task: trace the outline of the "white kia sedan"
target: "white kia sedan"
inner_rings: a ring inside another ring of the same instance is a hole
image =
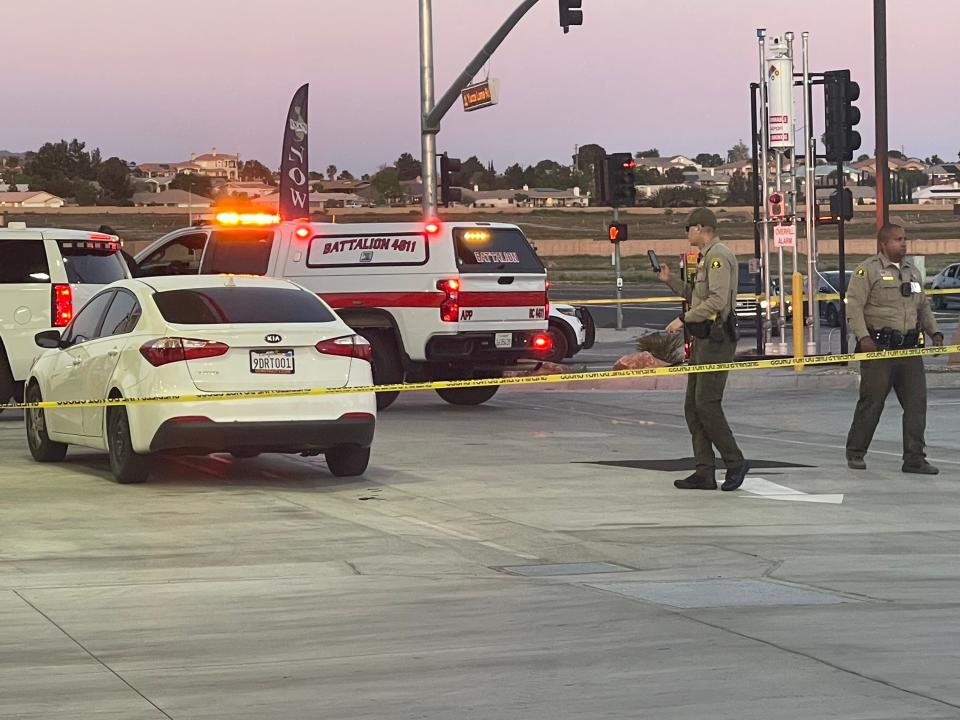
[[[140,398],[372,385],[371,346],[347,326],[320,298],[298,285],[285,280],[231,276],[176,276],[117,281],[93,296],[63,331],[51,330],[36,334],[37,345],[46,349],[35,361],[25,385],[25,401],[74,401],[110,398]],[[32,457],[41,462],[62,461],[70,443],[108,451],[114,477],[121,483],[143,482],[149,473],[151,453],[204,454],[226,451],[241,459],[265,452],[324,454],[329,470],[336,476],[360,475],[366,470],[375,426],[375,394],[361,393],[134,404],[105,407],[86,406],[27,410],[26,436]]]

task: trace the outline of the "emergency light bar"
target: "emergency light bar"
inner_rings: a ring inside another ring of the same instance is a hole
[[[218,224],[225,225],[254,226],[262,226],[279,224],[281,220],[279,214],[273,214],[260,212],[256,213],[242,213],[226,211],[215,214],[215,219]]]

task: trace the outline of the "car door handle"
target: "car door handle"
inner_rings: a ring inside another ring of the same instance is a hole
[[[119,355],[119,351],[117,348],[113,348],[107,352],[108,357],[115,357]]]
[[[72,366],[75,366],[73,367],[79,366],[82,362],[82,360],[78,358],[74,358],[72,361]]]

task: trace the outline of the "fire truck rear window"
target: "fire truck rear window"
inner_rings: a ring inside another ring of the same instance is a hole
[[[236,274],[265,275],[268,269],[274,234],[273,228],[266,230],[223,230],[213,232],[203,262],[202,272],[206,274]]]
[[[454,238],[458,267],[461,272],[470,272],[545,273],[544,266],[522,233],[518,230],[485,228],[476,229],[454,228]]]

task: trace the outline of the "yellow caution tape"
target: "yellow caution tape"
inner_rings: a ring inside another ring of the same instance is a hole
[[[685,299],[678,296],[661,296],[653,297],[610,299],[598,299],[570,300],[556,299],[555,302],[572,305],[602,305],[676,303],[681,302]],[[960,294],[960,290],[947,289],[925,290],[927,296],[940,295]],[[839,293],[819,293],[814,297],[819,301],[840,300]],[[745,299],[759,301],[765,299],[765,296],[748,293],[737,294],[737,299]],[[787,302],[792,302],[792,293],[785,296]],[[772,293],[771,299],[778,301],[780,296]],[[803,296],[805,302],[807,297]]]
[[[2,409],[106,407],[113,406],[164,403],[215,402],[231,400],[351,394],[375,392],[406,392],[490,386],[531,385],[643,377],[676,376],[722,371],[734,371],[832,364],[847,362],[922,356],[936,356],[960,352],[960,345],[950,345],[945,347],[922,348],[799,358],[782,358],[697,365],[685,365],[631,370],[605,371],[499,378],[440,381],[404,384],[273,391],[215,393],[135,398],[120,398],[99,400],[49,401],[0,405]]]

